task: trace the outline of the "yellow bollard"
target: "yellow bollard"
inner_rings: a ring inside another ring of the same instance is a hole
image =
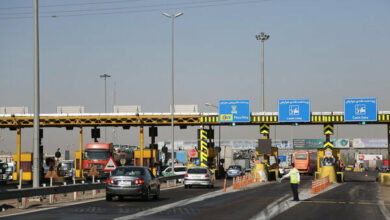
[[[383,173],[379,174],[381,175],[381,183],[385,185],[390,185],[390,173]]]

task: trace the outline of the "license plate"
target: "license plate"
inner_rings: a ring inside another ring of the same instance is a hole
[[[118,185],[121,186],[131,186],[131,181],[121,181],[121,183],[120,181]]]

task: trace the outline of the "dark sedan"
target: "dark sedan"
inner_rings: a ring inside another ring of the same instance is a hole
[[[152,195],[154,199],[158,199],[160,194],[160,185],[159,181],[153,174],[150,170],[145,167],[131,166],[121,166],[123,167],[118,167],[106,181],[106,200],[111,201],[114,196],[118,196],[120,200],[121,199],[126,196],[133,197],[140,197],[145,200],[148,200]]]

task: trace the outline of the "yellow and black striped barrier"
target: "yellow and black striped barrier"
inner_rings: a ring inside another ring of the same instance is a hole
[[[219,121],[219,116],[202,116],[201,119],[201,123],[218,123]]]
[[[323,130],[325,135],[333,135],[334,131],[334,125],[332,124],[326,124],[325,123],[324,128]]]
[[[384,121],[390,122],[390,114],[378,114],[378,120],[379,122]]]
[[[333,149],[334,148],[334,144],[333,146],[332,142],[325,142],[323,146],[323,149],[327,149],[328,148]]]
[[[312,115],[311,118],[311,122],[318,123],[335,122],[343,122],[344,120],[344,116],[342,115]]]
[[[204,167],[208,167],[208,159],[209,153],[207,141],[208,137],[207,135],[207,131],[203,129],[201,129],[199,130],[200,134],[200,140],[201,144],[200,155],[200,165]]]
[[[260,127],[260,134],[269,134],[270,132],[270,126],[267,124],[261,124]]]
[[[271,116],[253,116],[251,117],[251,121],[252,123],[263,122],[278,122],[278,116],[274,116],[270,115]]]

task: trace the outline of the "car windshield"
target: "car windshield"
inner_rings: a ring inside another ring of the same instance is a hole
[[[107,160],[109,158],[110,154],[111,153],[107,150],[86,150],[86,159],[89,160]]]
[[[113,170],[112,176],[143,176],[145,174],[145,170],[143,168],[135,167],[119,167],[121,168],[117,168],[114,172]]]
[[[194,169],[189,169],[187,172],[187,173],[192,174],[206,174],[207,173],[207,169],[202,169],[196,168]]]
[[[231,166],[227,169],[230,169],[241,170],[241,166],[235,165],[237,166]]]
[[[184,167],[176,167],[174,168],[175,172],[185,172],[186,170],[186,168]]]
[[[296,154],[295,157],[297,160],[306,160],[307,158],[307,154]]]

